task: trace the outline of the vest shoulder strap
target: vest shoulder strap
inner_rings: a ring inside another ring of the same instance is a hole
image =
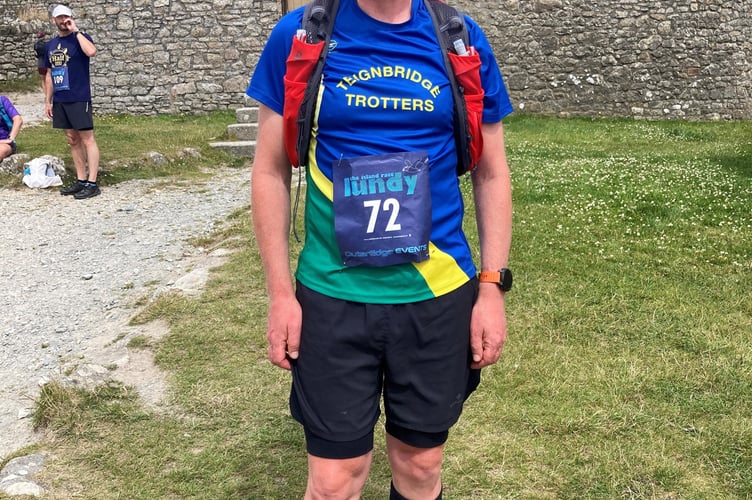
[[[428,0],[427,5],[433,18],[436,23],[435,28],[443,49],[448,52],[459,53],[457,42],[459,39],[465,48],[470,45],[469,38],[463,14],[456,8],[447,4],[442,0]]]
[[[302,24],[302,28],[306,30],[308,43],[316,43],[320,41],[327,41],[330,39],[339,2],[338,0],[311,0],[305,7]]]
[[[426,5],[431,17],[437,37],[442,48],[442,55],[447,74],[450,81],[454,106],[454,131],[457,155],[457,175],[459,176],[472,169],[472,161],[470,151],[470,144],[472,140],[468,121],[466,105],[462,88],[458,83],[453,68],[449,59],[448,53],[463,54],[470,45],[468,33],[463,14],[455,8],[439,0],[427,0]]]
[[[310,139],[317,99],[325,61],[328,54],[328,48],[334,24],[334,19],[339,7],[339,0],[312,0],[305,7],[302,23],[302,27],[306,32],[306,42],[313,44],[323,42],[324,46],[309,78],[303,96],[298,116],[298,127],[297,148],[298,163],[302,166],[307,166],[307,154],[310,143]]]

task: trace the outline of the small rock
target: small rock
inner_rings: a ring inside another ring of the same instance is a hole
[[[13,481],[6,485],[0,482],[0,491],[12,496],[24,496],[41,497],[45,490],[37,484],[30,481],[22,480],[18,481]]]
[[[44,489],[40,486],[32,481],[29,477],[42,469],[45,459],[43,455],[39,454],[35,454],[16,458],[9,461],[5,467],[0,472],[0,492],[12,496],[20,496],[24,495],[28,496],[39,497],[44,494]]]
[[[167,159],[162,153],[152,151],[152,152],[147,153],[146,158],[154,165],[164,165],[168,163]]]

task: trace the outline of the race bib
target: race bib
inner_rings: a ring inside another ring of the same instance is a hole
[[[70,90],[69,75],[67,66],[60,66],[62,67],[51,68],[51,77],[53,85],[55,91]]]
[[[347,266],[361,266],[380,267],[413,262],[420,262],[429,259],[428,246],[431,229],[431,198],[427,152],[402,152],[389,154],[352,158],[335,161],[333,170],[335,231],[343,262]]]

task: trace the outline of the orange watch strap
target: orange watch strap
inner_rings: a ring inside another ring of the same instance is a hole
[[[478,274],[479,282],[494,283],[499,284],[501,281],[501,273],[498,271],[483,271]]]

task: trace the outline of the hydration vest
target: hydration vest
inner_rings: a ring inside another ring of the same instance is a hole
[[[335,19],[339,6],[339,0],[313,0],[305,6],[301,30],[293,38],[293,45],[286,61],[284,117],[284,136],[286,152],[292,166],[307,167],[311,132],[324,67]],[[436,33],[451,86],[454,106],[454,131],[457,154],[457,176],[461,175],[475,168],[482,152],[483,142],[481,131],[484,93],[480,79],[480,56],[470,44],[463,13],[439,0],[424,0]]]

